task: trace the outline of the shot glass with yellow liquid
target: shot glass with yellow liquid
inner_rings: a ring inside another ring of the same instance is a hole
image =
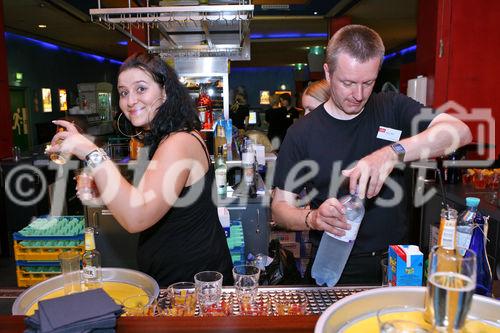
[[[45,149],[46,155],[47,153],[50,159],[50,160],[59,165],[62,165],[66,163],[70,160],[71,156],[69,153],[59,152],[52,152],[48,153],[48,150],[50,150],[51,146],[50,144],[47,144]],[[65,128],[61,126],[57,126],[56,134],[60,132],[66,131],[65,130]],[[57,142],[59,145],[62,141],[60,138]]]
[[[151,304],[149,295],[145,294],[138,294],[140,295],[135,295],[125,298],[122,302],[125,317],[126,316],[155,316],[155,303]]]
[[[165,315],[172,316],[194,316],[196,308],[196,293],[195,284],[191,282],[179,282],[173,284],[168,287],[167,292],[167,297],[168,299],[167,306],[165,306],[163,310]]]

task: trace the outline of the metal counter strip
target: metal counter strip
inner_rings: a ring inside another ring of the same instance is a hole
[[[345,297],[368,289],[379,288],[379,286],[351,286],[330,288],[324,287],[288,287],[260,286],[257,298],[258,301],[264,298],[271,304],[267,315],[278,315],[277,305],[281,299],[287,299],[293,303],[298,304],[304,296],[307,300],[307,308],[304,315],[319,315],[335,302]],[[231,305],[232,315],[240,315],[239,311],[239,307],[233,287],[223,287],[222,294],[222,300]],[[166,295],[167,289],[160,289],[159,302],[167,302]],[[199,308],[197,307],[195,316],[199,316]]]
[[[308,287],[292,286],[288,287],[260,286],[258,297],[268,297],[273,304],[270,315],[275,315],[276,310],[274,304],[281,298],[289,297],[295,301],[299,301],[297,295],[304,295],[307,300],[307,308],[306,315],[319,315],[335,302],[345,297],[368,289],[379,288],[378,286],[351,286],[330,288],[324,287]],[[224,300],[232,302],[233,311],[234,315],[238,315],[238,307],[234,293],[234,288],[230,287],[224,287],[222,297]],[[26,289],[0,289],[0,298],[8,299],[10,298],[15,299]],[[160,289],[159,301],[165,301],[167,289]],[[197,315],[199,314],[199,310],[197,310]]]

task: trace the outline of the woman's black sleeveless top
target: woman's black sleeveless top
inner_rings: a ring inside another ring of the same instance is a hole
[[[209,167],[204,177],[190,186],[183,188],[175,205],[154,225],[140,234],[137,259],[140,270],[152,276],[160,286],[165,287],[175,282],[188,281],[194,281],[194,275],[199,272],[208,270],[217,271],[224,275],[224,285],[231,285],[233,281],[232,272],[232,262],[224,231],[219,221],[216,207],[213,201],[211,192],[215,174],[204,144],[194,134],[190,133],[202,144],[208,159]],[[193,197],[190,191],[197,193],[189,205],[176,206],[183,200]]]

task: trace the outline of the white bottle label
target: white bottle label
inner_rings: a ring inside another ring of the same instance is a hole
[[[242,164],[245,165],[253,165],[254,161],[254,156],[253,152],[244,152],[242,155]]]
[[[227,186],[226,185],[227,177],[227,173],[225,168],[219,168],[215,170],[216,179],[216,183],[217,187]]]
[[[462,256],[465,255],[465,249],[469,248],[472,237],[472,234],[467,232],[462,232],[458,231],[457,234],[457,246],[463,248],[465,248],[464,249],[460,249],[460,253]]]
[[[344,231],[346,232],[344,236],[338,236],[327,232],[328,235],[344,242],[353,242],[356,238],[359,228],[361,224],[361,221],[357,222],[349,223],[352,229]]]
[[[85,266],[87,267],[83,267],[83,277],[85,280],[90,279],[96,279],[97,277],[97,267],[93,266]]]

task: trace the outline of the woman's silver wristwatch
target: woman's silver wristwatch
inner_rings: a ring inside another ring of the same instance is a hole
[[[109,157],[105,151],[101,148],[97,148],[86,155],[85,159],[87,163],[87,164],[90,168],[94,168],[101,164],[103,162],[109,159]]]

